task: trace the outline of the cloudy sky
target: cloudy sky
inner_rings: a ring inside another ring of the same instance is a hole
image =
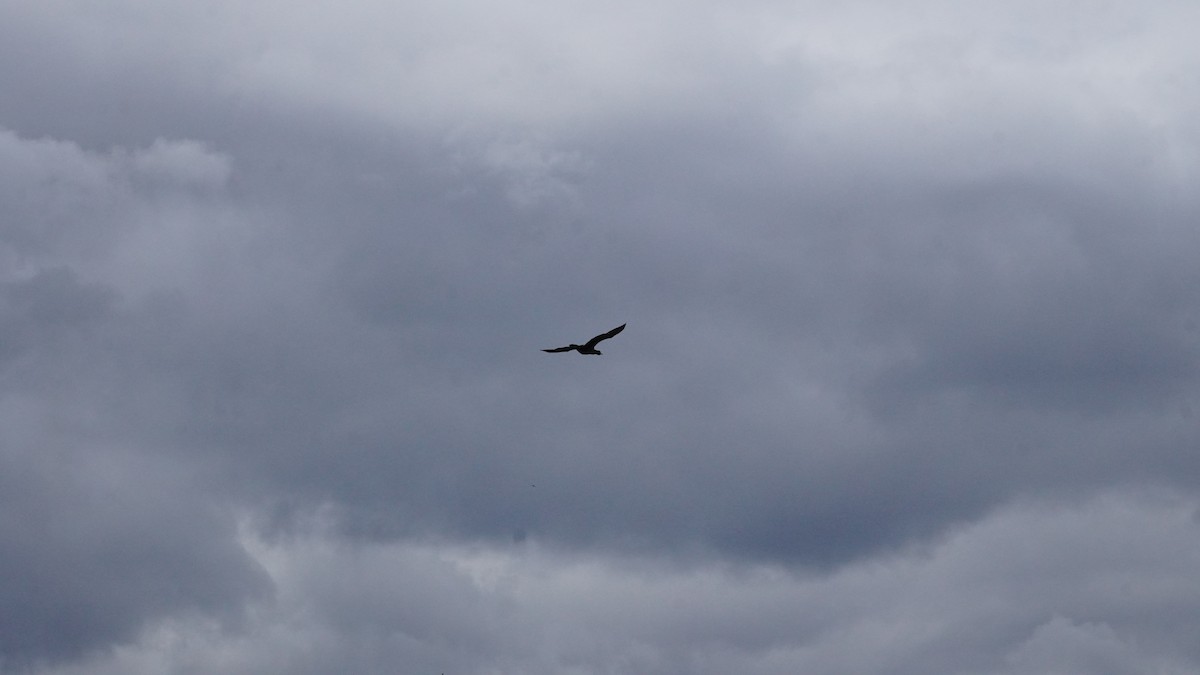
[[[1200,672],[1200,49],[1200,6],[1186,0],[1068,2],[563,0],[141,1],[11,0],[0,4],[0,671],[41,675],[288,674],[1051,674],[1178,675]],[[598,357],[542,352],[629,323]]]

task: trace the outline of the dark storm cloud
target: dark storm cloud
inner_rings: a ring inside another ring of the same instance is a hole
[[[96,321],[109,313],[114,298],[111,290],[102,286],[82,284],[72,270],[64,267],[41,269],[31,278],[5,282],[0,285],[0,319],[5,331],[1,339],[5,350],[0,355],[0,361],[16,359],[23,353],[40,345],[51,344],[73,332],[75,328]]]
[[[688,154],[705,167],[740,162],[725,151],[704,157],[702,131],[655,137],[654,154],[641,152],[643,138],[590,138],[592,167],[579,190],[587,219],[526,236],[520,214],[493,188],[445,205],[416,193],[393,218],[368,219],[346,239],[367,242],[333,267],[334,289],[366,324],[419,326],[398,340],[414,358],[397,361],[395,381],[351,378],[394,402],[395,415],[355,427],[352,439],[311,445],[318,475],[337,475],[347,505],[360,504],[372,528],[413,521],[397,501],[477,534],[504,537],[513,529],[579,542],[624,538],[673,546],[691,543],[813,561],[835,561],[972,516],[1017,490],[1069,483],[1173,478],[1190,434],[1182,416],[1196,383],[1196,344],[1189,340],[1195,272],[1178,251],[1195,249],[1194,237],[1179,213],[1144,225],[1156,244],[1146,247],[1124,231],[1133,215],[1114,204],[1145,201],[1137,190],[1065,187],[1047,196],[1020,190],[1006,177],[896,185],[883,177],[863,178],[856,193],[867,203],[842,208],[798,180],[793,194],[764,195],[755,182],[729,185],[700,173],[695,184],[682,182],[657,158]],[[516,383],[540,354],[516,354],[514,343],[542,347],[529,322],[561,337],[591,330],[581,306],[632,326],[609,350],[634,366],[563,362],[537,366],[564,380]],[[818,158],[782,159],[775,152],[769,180],[810,173]],[[765,139],[747,134],[740,148],[748,156],[773,157]],[[1121,434],[1094,419],[1127,414],[1136,426]],[[806,412],[806,388],[833,397],[815,412]],[[1144,437],[1143,452],[1130,456],[1122,447],[1133,434]],[[662,174],[648,195],[635,188]],[[1079,471],[1077,457],[1103,461]],[[519,490],[527,482],[539,485],[537,496]]]
[[[616,615],[646,609],[630,591],[597,616],[561,603],[593,593],[599,572],[557,588],[506,631],[503,606],[462,625],[481,592],[420,553],[391,577],[384,563],[367,570],[404,608],[336,575],[357,551],[483,546],[473,565],[570,575],[572,555],[601,566],[626,554],[679,565],[646,583],[671,607],[687,570],[785,568],[816,585],[877,561],[901,562],[963,530],[1013,543],[980,525],[1020,499],[1046,499],[1027,518],[1148,485],[1194,494],[1200,369],[1197,203],[1191,193],[1197,133],[1184,111],[1195,87],[1170,87],[1191,57],[1134,63],[1113,80],[1093,74],[1175,34],[1164,25],[1060,43],[1056,11],[1027,18],[1034,45],[980,19],[952,15],[928,25],[890,10],[850,17],[812,5],[811,23],[775,7],[731,17],[700,11],[661,41],[564,10],[466,20],[416,5],[340,14],[283,11],[266,1],[261,16],[218,4],[195,15],[180,7],[124,14],[9,8],[4,26],[0,134],[0,368],[11,489],[4,514],[43,513],[53,535],[41,542],[22,516],[8,519],[4,617],[36,616],[3,645],[10,662],[74,658],[88,649],[173,634],[221,650],[224,638],[184,624],[229,615],[264,592],[260,561],[283,595],[249,631],[288,644],[288,611],[316,603],[303,624],[330,647],[310,671],[336,670],[351,653],[364,673],[399,653],[429,667],[454,656],[467,670],[496,658],[510,672],[559,672],[563,663],[688,673],[696,663],[745,665],[738,655],[783,644],[798,651],[841,625],[825,614],[787,624],[798,638],[723,623],[712,636],[667,609],[643,660],[626,634],[613,660],[585,636],[591,620],[618,634]],[[894,616],[909,672],[1059,667],[1110,652],[1135,668],[1181,651],[1163,603],[1146,603],[1156,629],[1142,631],[1116,605],[1029,602],[924,640]],[[835,640],[822,662],[753,660],[760,672],[854,668],[853,647]],[[538,350],[628,323],[599,358],[549,356]],[[504,640],[566,619],[569,648],[548,657],[535,639],[509,651]],[[875,615],[860,594],[897,590],[904,574],[828,599],[855,601],[867,637]],[[500,561],[513,545],[549,551],[549,562]],[[1088,20],[1088,36],[1125,26],[1117,10]],[[245,664],[295,672],[304,654]],[[438,634],[458,631],[462,652],[429,646]],[[235,537],[232,513],[243,513],[254,534]],[[304,528],[314,512],[333,522],[315,535]],[[559,36],[511,49],[511,35]],[[878,655],[856,663],[858,672],[886,670]],[[628,49],[580,50],[610,37]],[[624,69],[633,56],[659,68]],[[63,589],[25,598],[25,588]],[[444,619],[422,623],[443,602]]]
[[[177,469],[164,469],[141,457],[45,432],[38,410],[22,409],[9,395],[2,411],[5,427],[4,442],[10,449],[2,460],[0,532],[6,549],[0,569],[6,581],[0,588],[0,667],[15,668],[73,658],[133,639],[147,620],[179,613],[208,612],[237,624],[237,608],[246,597],[260,597],[268,588],[265,575],[233,540],[233,519],[204,505]],[[12,457],[13,448],[36,450],[39,456]]]
[[[123,274],[104,275],[105,261],[143,219],[162,222],[182,215],[158,203],[161,198],[176,199],[175,187],[220,180],[220,164],[190,144],[158,143],[132,154],[89,155],[70,143],[27,140],[6,131],[0,136],[0,163],[6,176],[0,237],[5,262],[0,286],[3,350],[0,360],[0,443],[0,528],[5,545],[0,596],[0,667],[17,669],[74,658],[132,640],[150,619],[198,611],[235,622],[241,602],[270,590],[260,569],[234,541],[234,519],[227,509],[208,502],[191,482],[203,474],[202,466],[155,457],[146,432],[155,429],[164,409],[135,384],[146,380],[119,372],[123,355],[142,346],[125,342],[138,311],[131,311],[128,278]],[[138,368],[150,354],[139,354]]]
[[[1135,673],[1187,672],[1198,656],[1194,642],[1197,550],[1195,504],[1144,496],[1092,500],[1062,509],[1029,504],[998,510],[915,555],[887,557],[845,566],[828,575],[795,574],[773,566],[678,566],[653,558],[566,555],[533,546],[503,550],[473,546],[431,546],[404,542],[357,544],[321,536],[315,527],[287,540],[246,542],[271,573],[278,587],[276,601],[253,616],[247,640],[227,640],[202,625],[174,624],[143,646],[90,662],[87,670],[64,668],[55,673],[168,673],[184,664],[227,673],[275,672],[326,673],[350,666],[365,672],[389,672],[400,662],[415,670],[535,673],[629,671],[659,673],[889,672],[903,675],[933,672],[1026,673],[1116,667]]]

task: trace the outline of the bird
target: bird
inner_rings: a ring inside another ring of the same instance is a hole
[[[563,347],[551,349],[543,349],[542,351],[551,353],[575,350],[581,354],[590,355],[601,355],[602,353],[595,348],[598,343],[602,341],[613,337],[623,331],[627,324],[623,324],[607,332],[596,336],[592,338],[583,345],[573,344]]]

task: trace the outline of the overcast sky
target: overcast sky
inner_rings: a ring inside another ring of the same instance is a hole
[[[10,0],[0,3],[0,671],[41,675],[294,674],[989,675],[1200,673],[1200,10],[1191,0],[1086,2],[549,0],[143,1]],[[596,356],[541,352],[628,323]]]

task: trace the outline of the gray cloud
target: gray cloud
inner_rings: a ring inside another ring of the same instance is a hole
[[[1129,495],[1148,489],[1194,503],[1200,375],[1195,170],[1191,40],[1179,29],[1194,10],[1164,2],[1161,13],[1116,7],[1080,19],[1063,4],[1024,3],[978,15],[928,2],[903,12],[879,5],[630,6],[493,9],[355,3],[337,16],[273,3],[216,3],[206,8],[0,9],[0,160],[0,404],[5,426],[5,562],[3,667],[292,672],[379,671],[397,658],[417,670],[708,672],[1025,672],[1120,665],[1126,673],[1195,666],[1198,657],[1166,618],[1195,607],[1190,588],[1161,567],[1181,553],[1132,526],[1085,518],[1091,536],[1126,552],[1128,588],[1169,576],[1184,601],[1130,598],[1082,581],[1048,601],[1033,593],[1075,566],[1109,570],[1048,534],[1027,549],[1064,556],[1045,570],[1032,566],[1007,527],[1062,534],[1080,502],[1146,524],[1189,508],[1144,504]],[[937,557],[961,552],[961,537],[1004,542],[986,550],[1005,577],[984,600],[1007,603],[992,615],[974,606],[975,575]],[[629,327],[598,360],[539,351],[628,321]],[[501,570],[537,596],[481,586],[477,570]],[[876,564],[890,571],[862,587],[846,581]],[[914,581],[945,607],[901,596]],[[828,613],[790,618],[815,597]],[[618,624],[645,616],[645,639]],[[934,573],[942,563],[971,583]]]
[[[232,539],[232,520],[198,497],[177,468],[162,468],[145,457],[55,434],[47,429],[79,422],[54,419],[51,412],[23,409],[10,393],[3,408],[5,445],[38,452],[38,456],[13,456],[9,451],[3,459],[3,534],[7,552],[1,566],[6,581],[0,593],[0,649],[5,669],[75,658],[134,638],[145,620],[202,610],[236,623],[242,600],[261,596],[268,589],[266,576]]]
[[[161,627],[130,649],[88,663],[86,672],[172,672],[185,664],[206,671],[322,673],[349,666],[361,672],[392,672],[398,663],[415,670],[529,673],[630,671],[656,673],[785,673],[811,670],[902,673],[951,672],[1188,672],[1196,660],[1193,569],[1197,561],[1195,504],[1143,495],[1066,504],[1026,504],[1000,510],[924,549],[850,565],[826,576],[798,573],[778,566],[692,565],[682,568],[659,559],[570,555],[536,546],[498,547],[334,542],[314,526],[287,540],[245,542],[273,577],[278,593],[256,612],[244,634],[223,633],[185,622]],[[68,666],[52,673],[84,672]]]

